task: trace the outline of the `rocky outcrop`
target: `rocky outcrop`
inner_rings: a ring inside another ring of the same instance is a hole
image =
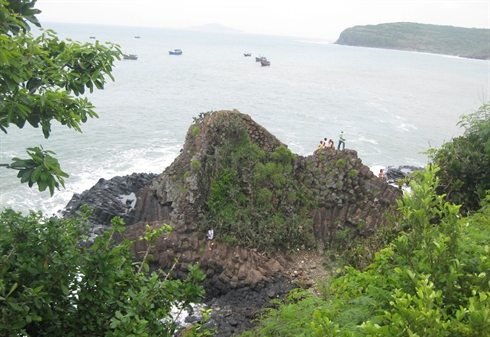
[[[206,249],[206,230],[199,226],[208,211],[207,205],[213,180],[213,170],[225,158],[220,158],[223,145],[232,139],[244,137],[240,130],[245,130],[251,142],[268,154],[284,144],[248,116],[235,111],[212,112],[190,127],[181,153],[165,171],[152,181],[151,185],[142,190],[135,207],[133,221],[125,233],[130,239],[139,237],[147,223],[157,226],[162,223],[169,223],[174,228],[170,235],[158,241],[152,253],[155,258],[154,267],[169,269],[176,258],[179,262],[175,269],[175,275],[184,276],[188,263],[198,263],[207,275],[205,283],[208,294],[213,297],[225,294],[231,290],[245,287],[254,290],[262,289],[275,278],[284,276],[288,261],[283,255],[245,248],[241,245],[228,246],[222,236],[215,243],[213,252]],[[332,150],[321,150],[315,155],[304,157],[294,155],[294,167],[287,179],[296,179],[308,194],[309,203],[278,201],[275,211],[288,212],[291,216],[307,210],[315,242],[310,243],[322,254],[325,249],[334,247],[339,231],[349,231],[351,236],[372,234],[384,217],[385,212],[390,211],[401,194],[399,190],[374,176],[369,167],[363,165],[354,150]],[[236,168],[241,180],[241,188],[245,196],[253,194],[252,182],[254,178],[250,172],[242,172],[249,167],[242,166]],[[135,252],[144,250],[143,242],[134,247]],[[233,123],[242,123],[239,129],[233,128]]]
[[[389,183],[397,183],[398,180],[404,178],[411,173],[418,170],[423,170],[423,168],[421,167],[406,165],[402,165],[404,166],[388,166],[385,173],[386,173],[388,179],[387,179]]]
[[[150,252],[153,257],[151,269],[172,270],[174,277],[185,278],[188,264],[198,264],[207,276],[203,284],[206,290],[207,302],[214,306],[213,320],[219,328],[220,336],[229,336],[251,328],[253,315],[273,298],[281,298],[299,284],[310,287],[311,281],[302,281],[299,273],[291,271],[292,259],[287,250],[289,239],[270,241],[275,247],[257,245],[251,236],[228,229],[216,211],[210,201],[216,197],[216,186],[220,187],[223,195],[222,205],[234,207],[238,231],[265,236],[274,231],[274,227],[266,227],[269,217],[284,221],[279,225],[288,227],[292,240],[301,235],[304,239],[295,243],[299,250],[316,250],[322,256],[325,250],[348,245],[348,241],[357,236],[370,236],[385,218],[386,212],[391,212],[402,192],[376,176],[365,166],[354,150],[325,149],[306,157],[292,154],[283,143],[258,124],[249,116],[234,110],[202,114],[189,128],[181,154],[159,175],[133,175],[108,181],[102,179],[88,192],[74,198],[68,205],[67,214],[73,214],[84,202],[95,206],[92,222],[106,225],[112,216],[119,215],[125,219],[127,226],[124,236],[134,241],[143,235],[147,224],[156,228],[167,222],[173,229],[169,235],[158,239]],[[216,226],[216,239],[212,251],[206,248],[206,225],[214,222]],[[146,243],[139,241],[132,248],[136,256],[146,249]],[[233,177],[235,184],[221,185],[223,177]],[[255,208],[252,212],[238,215],[243,207]],[[258,198],[263,190],[267,198]],[[97,198],[104,193],[104,202]],[[261,207],[268,203],[269,208]],[[262,218],[255,217],[258,212]]]
[[[92,214],[88,219],[90,226],[91,235],[100,235],[110,224],[111,219],[117,216],[121,217],[126,223],[134,223],[134,208],[136,204],[137,197],[145,187],[150,185],[152,180],[157,176],[156,174],[140,173],[134,173],[131,175],[114,177],[109,180],[102,178],[91,188],[80,194],[74,194],[72,198],[66,206],[62,213],[64,217],[76,216],[82,206],[87,205]]]

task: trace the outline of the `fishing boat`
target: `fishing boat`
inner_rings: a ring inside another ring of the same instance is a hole
[[[94,36],[90,36],[90,39],[96,39],[96,37]]]
[[[175,49],[171,51],[169,51],[169,55],[182,55],[182,50],[180,49]]]
[[[268,60],[264,57],[260,62],[261,64],[261,66],[270,66],[270,61]]]
[[[253,54],[249,53],[244,53],[245,58],[246,57],[249,57]]]
[[[255,57],[256,61],[257,62],[261,62],[262,60],[266,60],[266,57],[260,56],[259,57]]]
[[[135,36],[136,39],[140,39],[140,36]]]
[[[121,54],[123,55],[123,59],[128,60],[137,60],[138,58],[138,56],[134,54]]]

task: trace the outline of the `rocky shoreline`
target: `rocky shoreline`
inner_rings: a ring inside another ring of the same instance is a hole
[[[219,336],[225,337],[238,335],[243,332],[250,330],[256,325],[253,321],[263,308],[271,307],[270,300],[284,298],[291,289],[300,286],[307,288],[313,287],[315,280],[322,276],[326,276],[328,272],[322,265],[329,262],[327,257],[311,252],[306,258],[302,254],[298,258],[292,257],[283,264],[288,265],[287,270],[282,277],[273,278],[257,287],[225,288],[216,292],[215,285],[205,282],[205,287],[207,295],[203,302],[203,307],[213,309],[208,325],[219,330]],[[97,235],[110,228],[110,220],[115,216],[120,216],[131,226],[134,222],[136,201],[144,189],[150,185],[157,174],[147,173],[135,173],[125,176],[117,176],[111,179],[101,179],[91,188],[80,194],[75,194],[62,212],[65,217],[75,216],[82,206],[86,205],[94,211],[88,220],[91,225],[91,235]],[[389,166],[386,171],[389,180],[395,181],[420,168],[412,166]],[[198,309],[185,318],[184,325],[195,324],[203,318]],[[218,246],[208,258],[211,263],[220,251]]]

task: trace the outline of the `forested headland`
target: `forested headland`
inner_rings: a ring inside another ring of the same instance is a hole
[[[356,26],[344,30],[335,44],[366,47],[390,49],[422,52],[440,54],[486,60],[490,60],[490,29],[464,28],[460,27],[437,25],[402,22],[397,23],[389,23],[374,25]]]

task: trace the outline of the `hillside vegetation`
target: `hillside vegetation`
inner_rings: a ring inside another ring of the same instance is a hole
[[[486,60],[490,59],[490,29],[463,28],[459,27],[401,22],[403,23],[390,23],[375,25],[357,26],[349,28],[343,31],[335,44],[412,51],[440,54]]]
[[[250,336],[309,336],[313,337],[328,336],[431,336],[435,337],[466,336],[490,336],[490,247],[488,243],[490,210],[490,196],[489,181],[485,174],[489,167],[485,158],[490,152],[490,136],[488,128],[490,106],[486,103],[472,115],[462,117],[460,125],[466,128],[465,134],[445,144],[433,157],[437,162],[428,165],[424,171],[415,172],[408,178],[410,187],[398,202],[398,214],[386,228],[379,227],[374,236],[366,240],[366,249],[357,251],[359,257],[374,247],[379,248],[368,266],[362,266],[354,259],[349,259],[352,264],[336,270],[337,276],[316,281],[321,293],[320,297],[304,289],[294,289],[284,300],[273,300],[274,307],[266,310],[260,320],[260,325],[253,331],[243,333],[241,337]],[[477,163],[475,172],[462,171],[456,163],[455,156],[464,164],[469,152],[479,153],[481,161]],[[466,180],[463,175],[471,175],[482,180]],[[454,204],[458,200],[470,200],[470,203]],[[477,143],[486,144],[477,149]],[[465,216],[459,211],[466,209]],[[442,168],[438,163],[447,165]]]

